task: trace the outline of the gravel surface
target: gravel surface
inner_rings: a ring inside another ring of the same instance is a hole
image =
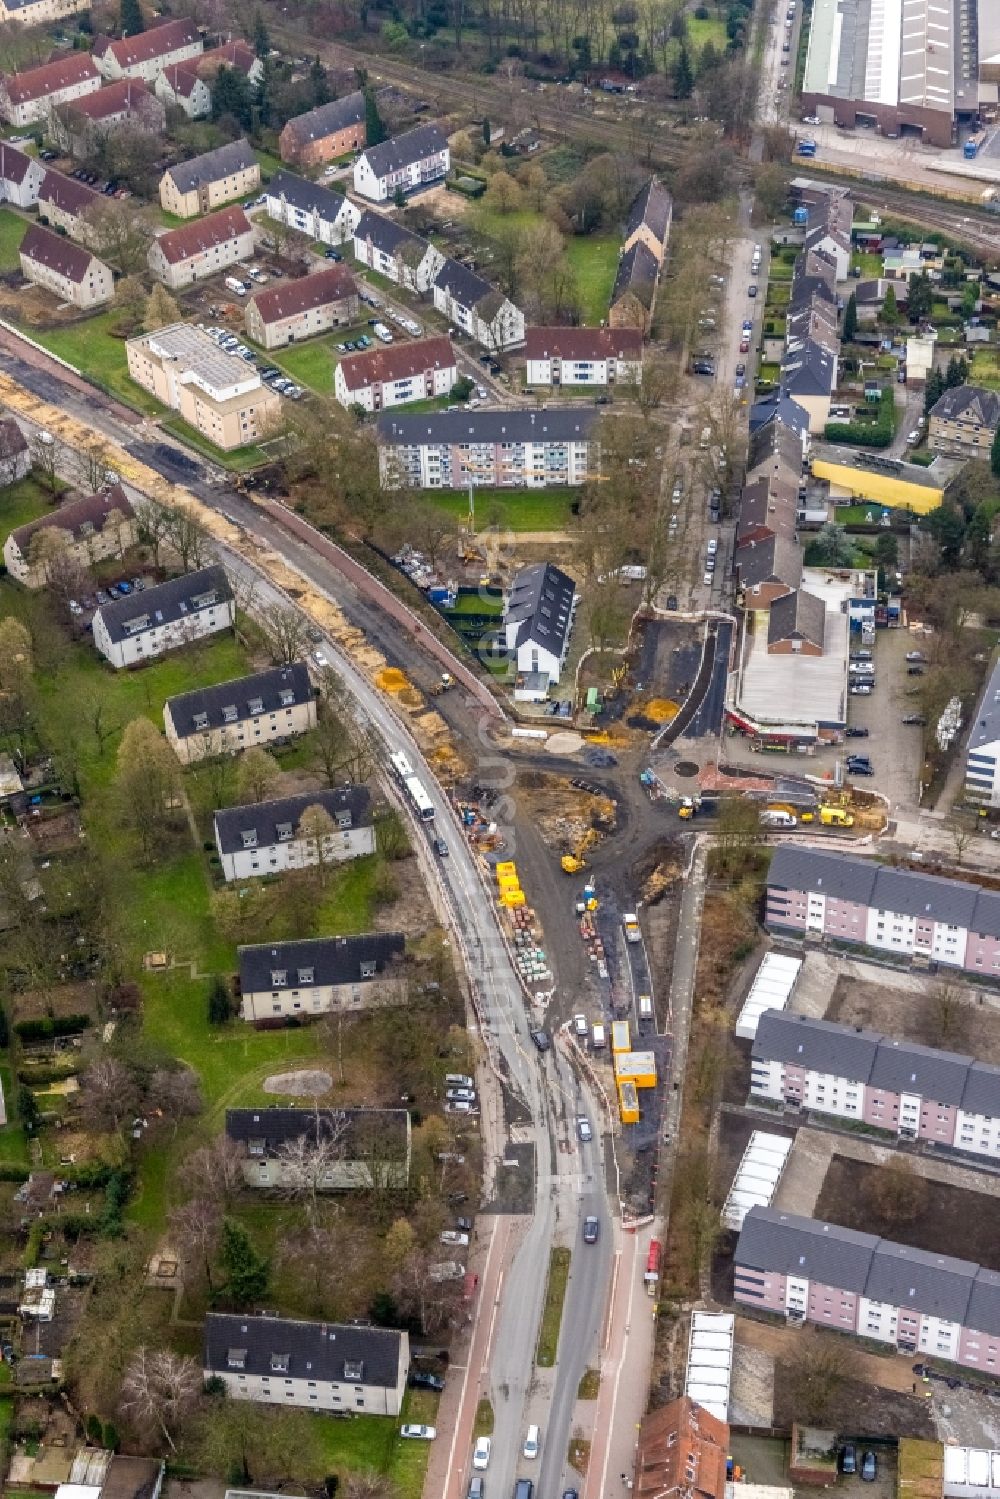
[[[263,1090],[270,1094],[280,1094],[296,1097],[318,1097],[328,1092],[332,1086],[332,1077],[328,1072],[316,1070],[299,1070],[291,1072],[270,1075],[263,1082]]]

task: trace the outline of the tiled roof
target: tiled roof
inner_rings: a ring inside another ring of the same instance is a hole
[[[764,472],[745,485],[741,491],[739,517],[737,531],[737,545],[740,549],[754,532],[762,532],[783,536],[790,541],[794,540],[796,532],[797,485],[782,477],[776,478]]]
[[[442,335],[348,355],[340,361],[339,368],[349,391],[358,391],[377,385],[406,379],[429,370],[445,369],[455,366],[456,356],[449,339]]]
[[[75,217],[81,215],[97,203],[107,201],[102,195],[83,183],[50,168],[45,171],[45,175],[39,188],[39,202],[41,207],[47,203]]]
[[[33,224],[27,230],[20,244],[20,254],[39,265],[44,266],[76,284],[82,284],[94,259],[91,252],[76,245],[65,237],[39,224]]]
[[[41,530],[52,527],[69,532],[74,540],[79,540],[90,529],[100,532],[111,511],[115,511],[130,519],[134,513],[131,505],[121,486],[114,485],[96,494],[71,499],[40,517],[14,530],[12,534],[20,552],[26,556],[32,535]],[[5,455],[10,455],[5,443],[4,448]]]
[[[298,146],[304,146],[313,140],[321,140],[363,122],[366,114],[364,92],[356,91],[346,96],[294,117],[287,122],[282,133],[287,132]]]
[[[559,327],[536,326],[525,329],[525,352],[527,360],[567,359],[572,360],[602,360],[612,358],[634,362],[641,359],[643,342],[641,330],[637,328],[613,328]]]
[[[870,1076],[881,1037],[877,1032],[780,1010],[766,1010],[760,1017],[752,1048],[754,1058],[802,1067],[809,1071],[826,1073],[864,1084]]]
[[[746,1215],[734,1255],[736,1267],[794,1276],[834,1288],[856,1293],[864,1293],[876,1249],[881,1241],[875,1235],[859,1232],[798,1215],[784,1213],[774,1208],[753,1206]]]
[[[200,33],[191,21],[186,19],[171,19],[146,29],[141,33],[121,39],[97,38],[92,49],[94,56],[102,57],[108,54],[112,55],[120,66],[124,68],[150,61],[200,41]]]
[[[962,1324],[968,1307],[973,1283],[978,1267],[975,1263],[947,1256],[937,1255],[881,1239],[875,1250],[865,1289],[866,1298]]]
[[[165,704],[178,737],[185,738],[260,715],[274,713],[283,708],[310,702],[314,696],[306,665],[300,661],[195,690],[169,698]]]
[[[292,836],[297,834],[302,814],[309,808],[318,805],[328,812],[335,824],[339,813],[349,815],[351,828],[371,826],[370,792],[364,786],[346,786],[302,793],[262,803],[244,805],[215,811],[214,818],[216,839],[222,854],[237,853],[249,847],[244,835],[253,833],[256,848],[269,848],[289,839],[281,830],[289,829]]]
[[[162,106],[143,79],[125,78],[106,84],[95,92],[67,102],[58,107],[68,119],[78,117],[93,121],[97,121],[124,113],[140,111],[149,106],[162,114]]]
[[[448,257],[435,275],[434,286],[444,291],[459,305],[468,308],[476,308],[499,294],[490,282],[468,267]]]
[[[665,244],[669,233],[673,207],[671,195],[656,179],[652,180],[639,192],[631,204],[624,237],[626,241],[644,224],[661,244]]]
[[[15,105],[32,102],[91,79],[100,79],[100,74],[89,53],[81,51],[69,53],[52,62],[18,73],[4,75],[2,83],[10,102]]]
[[[265,189],[267,196],[285,202],[302,211],[318,214],[321,220],[333,223],[344,206],[344,196],[332,189],[315,183],[287,170],[280,170],[272,176]]]
[[[772,603],[769,614],[768,629],[768,645],[789,640],[805,641],[823,647],[826,610],[823,600],[801,587]]]
[[[837,899],[855,902],[863,906],[871,903],[878,867],[874,862],[840,854],[782,843],[774,850],[768,874],[768,887],[798,891],[812,891]]]
[[[734,554],[734,564],[738,571],[740,583],[743,588],[751,588],[757,585],[775,581],[785,584],[791,590],[798,588],[802,578],[803,563],[801,549],[784,535],[777,534],[760,541],[753,540],[739,547]]]
[[[209,248],[251,231],[251,226],[242,208],[237,205],[230,205],[204,217],[166,232],[154,241],[170,265],[180,263]]]
[[[343,264],[333,264],[295,280],[284,280],[278,284],[254,295],[250,300],[259,313],[266,326],[300,314],[306,311],[348,298],[356,294],[357,288],[353,273]]]
[[[195,66],[195,58],[184,61],[170,64],[163,69],[161,75],[175,95],[188,98],[192,95],[200,80],[200,76]]]
[[[214,565],[192,573],[185,574],[139,593],[135,593],[102,606],[97,611],[112,641],[119,642],[149,629],[172,624],[209,605],[208,600],[223,603],[232,600],[232,591],[224,569],[221,565]]]
[[[354,239],[360,243],[370,242],[372,246],[387,256],[395,256],[403,245],[422,247],[425,253],[430,246],[430,242],[408,230],[396,221],[371,210],[365,210],[354,232]],[[446,265],[457,265],[457,262],[447,261]]]
[[[0,142],[0,181],[22,184],[32,167],[40,165],[35,159],[8,143]]]
[[[638,241],[621,257],[610,301],[613,307],[626,294],[633,294],[648,311],[653,303],[659,266],[655,257],[643,241]]]
[[[404,1335],[396,1331],[374,1327],[294,1320],[272,1316],[208,1313],[204,1325],[204,1370],[221,1374],[232,1371],[231,1353],[241,1353],[240,1372],[252,1377],[271,1377],[277,1367],[281,1376],[354,1386],[358,1384],[394,1389],[405,1374],[399,1364],[405,1357]]]
[[[879,1043],[870,1079],[871,1086],[895,1094],[912,1093],[945,1106],[959,1106],[962,1102],[972,1058],[918,1045],[909,1041],[883,1037]]]
[[[312,1141],[334,1136],[345,1159],[369,1153],[373,1145],[381,1145],[385,1151],[392,1151],[394,1140],[405,1151],[408,1119],[406,1109],[325,1108],[321,1109],[272,1106],[226,1110],[225,1136],[238,1144],[260,1144],[264,1158],[273,1157],[282,1146],[305,1137]]]
[[[447,139],[437,124],[432,122],[419,125],[413,129],[367,149],[360,159],[365,161],[377,179],[393,172],[414,164],[447,149]]]
[[[964,385],[945,390],[931,410],[930,417],[952,422],[956,420],[994,430],[1000,422],[1000,392],[969,385]]]
[[[405,951],[405,939],[400,933],[369,933],[350,937],[330,937],[254,945],[245,945],[238,948],[239,974],[242,994],[269,992],[278,989],[294,989],[306,984],[312,987],[338,986],[377,981]],[[370,979],[362,979],[362,964],[375,964],[375,972]],[[280,985],[275,984],[275,974],[286,975]]]
[[[179,163],[167,169],[166,175],[170,177],[179,193],[186,194],[195,190],[200,186],[220,181],[258,165],[256,156],[247,139],[240,139]]]
[[[516,647],[530,641],[547,650],[557,657],[561,656],[570,629],[575,588],[575,581],[552,563],[540,563],[523,567],[515,576],[504,608],[503,625],[517,624]]]
[[[200,77],[210,73],[222,66],[233,68],[245,74],[250,74],[258,60],[253,48],[241,39],[235,39],[203,52],[200,56],[192,60]]]

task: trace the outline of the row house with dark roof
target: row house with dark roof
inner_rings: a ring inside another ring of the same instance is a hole
[[[111,485],[94,494],[73,496],[42,516],[11,531],[4,544],[3,556],[9,575],[28,588],[40,588],[48,583],[57,559],[60,565],[68,564],[85,571],[104,558],[112,556],[122,557],[136,539],[135,517],[133,508],[120,485]],[[3,429],[13,427],[20,438],[19,460],[14,469],[14,478],[30,470],[30,449],[13,422],[4,422]],[[53,532],[59,536],[62,545],[44,559],[38,555],[39,545],[35,540],[40,534]],[[11,468],[5,458],[5,481]],[[10,452],[6,440],[3,447]]]
[[[424,414],[386,413],[379,419],[377,430],[381,487],[464,489],[470,485],[513,488],[581,485],[600,472],[600,452],[595,411],[584,408],[559,407],[538,409],[458,410]]]
[[[1000,1069],[965,1056],[886,1037],[874,1031],[769,1009],[762,1014],[752,1049],[751,1096],[794,1109],[805,1109],[878,1128],[903,1139],[915,1139],[994,1159],[1000,1155]]]
[[[365,787],[349,786],[303,793],[263,803],[250,804],[216,811],[214,818],[215,841],[226,881],[261,877],[363,857],[376,852],[369,791]],[[303,820],[304,814],[317,806],[330,818],[330,828],[319,836],[310,819]]]
[[[783,845],[776,849],[768,874],[765,921],[769,929],[808,938],[869,947],[903,958],[915,958],[994,977],[1000,976],[1000,893],[963,881],[878,864],[873,861],[821,850]]]
[[[252,226],[240,206],[231,205],[190,223],[165,232],[153,241],[148,253],[148,265],[153,274],[171,290],[179,290],[197,280],[212,276],[252,256],[254,251],[254,235]]]
[[[409,1346],[406,1332],[361,1325],[303,1321],[268,1315],[208,1313],[205,1319],[203,1365],[204,1380],[221,1379],[230,1399],[349,1414],[400,1416],[409,1367]]]
[[[552,563],[537,563],[522,568],[515,574],[504,602],[502,628],[507,651],[520,677],[534,679],[534,685],[543,696],[550,685],[558,684],[566,658],[578,601],[574,580]]]
[[[747,1213],[734,1254],[734,1298],[738,1303],[782,1316],[795,1323],[809,1322],[885,1344],[907,1354],[943,1359],[993,1375],[1000,1371],[1000,1274],[972,1262],[916,1249],[869,1234],[766,1207],[753,1206]]]
[[[501,291],[468,267],[450,258],[440,265],[433,282],[433,305],[442,315],[494,355],[522,345],[525,337],[525,321],[523,312]]]
[[[656,179],[651,179],[635,197],[630,207],[615,281],[611,295],[608,322],[609,328],[638,330],[643,336],[649,332],[660,272],[668,245],[673,206],[671,196]]]
[[[419,236],[385,215],[366,209],[353,228],[353,254],[358,261],[396,283],[419,293],[427,293],[432,290],[437,273],[445,265],[445,257],[430,241]]]
[[[355,192],[374,202],[391,202],[398,193],[408,194],[430,183],[446,177],[450,167],[450,153],[447,138],[436,123],[428,122],[363,151],[355,163],[353,175]]]
[[[334,392],[338,401],[346,407],[357,405],[370,413],[415,401],[447,396],[459,377],[455,352],[450,340],[443,334],[345,356],[337,365],[334,377]]]
[[[39,224],[33,224],[27,230],[18,249],[21,272],[25,279],[48,290],[60,300],[86,310],[110,301],[114,293],[114,282],[111,268],[88,250],[71,242],[63,236]]]
[[[44,164],[8,143],[0,141],[0,202],[9,203],[24,209],[36,206],[38,199],[38,194],[46,172]]]
[[[320,165],[366,145],[366,103],[364,94],[360,89],[334,101],[329,102],[288,120],[279,135],[279,154],[283,162],[306,167]]]
[[[305,664],[299,661],[168,698],[163,711],[166,736],[181,763],[186,764],[252,747],[280,743],[316,727],[316,699]]]
[[[87,51],[74,51],[40,66],[0,76],[0,118],[12,125],[21,128],[34,122],[45,120],[56,105],[76,99],[101,88],[101,74]]]
[[[276,1025],[290,1019],[299,1020],[316,1015],[357,1011],[375,1006],[402,1003],[407,991],[403,967],[405,940],[400,933],[371,933],[348,937],[338,936],[270,944],[247,945],[237,948],[242,1019],[256,1025]]]
[[[165,107],[142,79],[125,78],[105,86],[93,93],[56,107],[52,116],[51,133],[54,139],[75,158],[82,158],[92,152],[103,138],[123,124],[146,134],[162,137],[165,129]]]
[[[411,1151],[410,1115],[408,1109],[380,1109],[358,1108],[332,1109],[272,1107],[227,1110],[225,1134],[242,1156],[244,1178],[249,1186],[260,1190],[281,1189],[290,1177],[289,1158],[305,1144],[325,1146],[325,1167],[316,1180],[318,1191],[405,1189],[408,1183]]]
[[[233,627],[235,620],[235,600],[225,571],[220,565],[213,565],[100,606],[93,616],[93,638],[96,649],[115,667],[120,669],[152,659],[204,637]]]
[[[341,245],[350,241],[362,216],[362,210],[345,196],[331,188],[314,183],[289,171],[281,170],[273,175],[265,189],[268,216],[315,241],[331,246]]]
[[[292,280],[282,279],[279,284],[256,293],[247,301],[245,312],[245,324],[248,335],[269,350],[283,347],[358,321],[360,306],[358,288],[352,272],[343,264],[331,264],[303,277]]]
[[[621,252],[626,253],[636,244],[642,242],[660,264],[664,261],[672,222],[673,202],[670,193],[653,177],[634,198],[629,210]]]
[[[261,179],[260,167],[256,156],[247,139],[239,139],[168,167],[159,183],[159,200],[163,209],[179,218],[188,219],[214,210],[232,201],[244,198],[259,188]]]
[[[95,39],[91,54],[104,78],[109,81],[131,78],[153,83],[166,66],[198,57],[204,50],[203,38],[190,19],[165,19],[137,34],[119,39],[100,37]]]
[[[50,168],[46,173],[38,191],[39,221],[62,230],[70,237],[84,243],[92,241],[94,234],[94,218],[99,212],[98,205],[108,202],[104,196],[80,181]]]
[[[1000,421],[1000,392],[971,385],[963,385],[945,390],[929,413],[928,444],[935,451],[951,456],[988,461]]]

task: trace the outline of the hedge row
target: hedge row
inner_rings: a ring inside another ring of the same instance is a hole
[[[88,1028],[92,1022],[87,1014],[71,1014],[66,1016],[56,1017],[48,1016],[40,1018],[17,1021],[14,1027],[16,1034],[24,1041],[44,1040],[77,1034]]]

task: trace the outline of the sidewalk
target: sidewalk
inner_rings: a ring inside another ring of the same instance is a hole
[[[604,1327],[598,1363],[601,1381],[595,1414],[588,1471],[582,1487],[582,1499],[620,1499],[628,1492],[621,1475],[632,1479],[638,1428],[647,1406],[655,1329],[655,1302],[646,1295],[642,1276],[653,1228],[649,1225],[640,1232],[621,1234],[621,1245],[616,1252],[611,1301]]]

